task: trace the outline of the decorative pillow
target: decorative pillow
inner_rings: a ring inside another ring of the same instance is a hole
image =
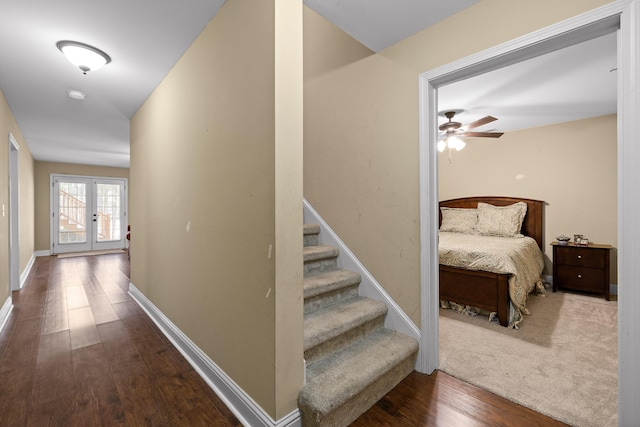
[[[440,231],[447,232],[453,232],[469,234],[474,234],[478,219],[478,213],[477,209],[465,208],[455,208],[441,207],[442,219]]]
[[[525,216],[527,208],[527,204],[523,202],[518,202],[514,204],[506,206],[496,206],[480,202],[478,205],[478,223],[476,227],[477,231],[482,235],[486,235],[506,237],[517,237],[520,232],[523,220]]]

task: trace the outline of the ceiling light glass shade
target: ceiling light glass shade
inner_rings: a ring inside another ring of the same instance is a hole
[[[440,152],[444,152],[444,151],[447,146],[447,142],[444,140],[439,140],[437,144],[437,150]]]
[[[65,55],[70,62],[79,68],[85,74],[89,71],[96,70],[111,62],[111,58],[104,52],[92,46],[78,42],[64,40],[66,41],[59,41],[57,44],[58,49]]]
[[[466,143],[459,138],[454,136],[447,138],[447,144],[448,148],[457,150],[458,151],[462,150],[466,145]]]

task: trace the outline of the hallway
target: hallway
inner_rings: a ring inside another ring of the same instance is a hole
[[[235,417],[157,328],[127,293],[129,282],[129,263],[125,254],[106,255],[70,258],[38,257],[22,291],[13,293],[14,308],[0,336],[0,426],[44,425],[72,426],[151,425],[192,426],[241,426]]]
[[[14,307],[0,336],[0,426],[173,426],[242,426],[239,421],[129,296],[129,262],[125,253],[67,258],[47,257],[37,258],[23,289],[13,293]],[[475,426],[514,425],[559,426],[563,424],[476,387],[439,372],[430,376],[414,372],[354,422],[353,426]]]

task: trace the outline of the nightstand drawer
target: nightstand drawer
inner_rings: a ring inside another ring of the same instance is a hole
[[[566,247],[556,246],[556,262],[560,265],[568,265],[582,267],[587,266],[593,268],[605,268],[605,249],[598,249],[574,247]]]
[[[603,288],[607,283],[607,279],[605,276],[605,271],[601,269],[596,269],[583,267],[563,266],[557,269],[557,276],[555,280],[554,285],[561,287],[565,287],[579,290],[590,291],[597,291],[602,292]]]

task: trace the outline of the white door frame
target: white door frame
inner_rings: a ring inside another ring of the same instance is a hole
[[[640,123],[637,119],[640,109],[640,0],[619,0],[594,10],[428,72],[419,75],[420,94],[420,198],[421,240],[421,329],[422,365],[425,372],[430,373],[439,367],[438,350],[439,346],[438,329],[438,254],[437,249],[438,213],[437,126],[437,87],[496,69],[608,33],[619,24],[618,61],[618,310],[619,315],[618,334],[618,401],[619,425],[631,425],[640,420],[640,407],[636,401],[640,393],[640,329],[638,323],[637,308],[640,304],[640,240],[640,223],[636,220],[640,207],[640,192],[637,187],[640,182]]]
[[[16,291],[21,289],[19,268],[20,248],[19,219],[19,146],[12,133],[9,133],[9,259],[9,271],[10,291]]]
[[[92,250],[126,248],[126,229],[128,218],[128,178],[87,176],[62,174],[50,174],[50,252],[52,255],[64,252],[83,250]],[[87,198],[86,204],[91,208],[87,208],[87,227],[86,231],[87,245],[86,249],[61,250],[61,245],[55,246],[58,231],[56,227],[57,222],[56,209],[58,202],[58,196],[55,184],[57,180],[67,180],[71,182],[75,180],[86,181],[91,188],[87,188],[87,194],[92,196]],[[121,240],[114,242],[97,242],[97,236],[96,227],[93,223],[94,221],[88,214],[94,210],[95,192],[95,188],[93,188],[96,183],[107,183],[109,182],[122,182],[124,183],[122,204],[123,202],[123,216],[121,220]]]

